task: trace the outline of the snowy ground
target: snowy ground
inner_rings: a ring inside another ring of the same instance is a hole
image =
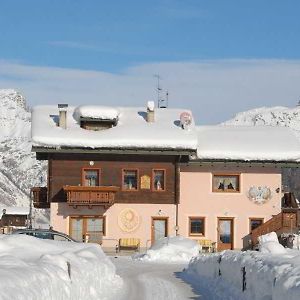
[[[183,277],[184,275],[183,270],[188,264],[176,263],[160,263],[145,261],[132,260],[131,257],[116,257],[118,258],[111,257],[112,262],[115,264],[117,274],[122,277],[124,281],[124,285],[122,289],[115,299],[118,300],[128,300],[126,299],[135,300],[171,300],[200,299],[206,300],[210,299],[204,296],[197,288],[184,281]]]
[[[279,243],[275,233],[271,233],[260,238],[260,252],[252,251],[224,251],[220,253],[206,254],[201,254],[189,260],[188,256],[192,256],[194,251],[191,243],[187,238],[176,237],[159,241],[148,251],[148,255],[132,256],[106,256],[99,245],[37,239],[33,237],[20,235],[0,235],[0,299],[33,300],[45,299],[62,300],[100,299],[113,300],[141,300],[182,300],[189,299],[212,300],[281,300],[287,298],[293,300],[299,299],[300,291],[300,251],[283,248]]]

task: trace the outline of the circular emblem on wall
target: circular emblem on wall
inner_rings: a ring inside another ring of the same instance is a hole
[[[136,211],[132,209],[128,208],[127,208],[123,210],[122,210],[119,215],[118,218],[118,224],[122,231],[127,232],[131,232],[135,230],[139,225],[140,223],[140,219]]]
[[[257,187],[253,186],[249,188],[248,195],[249,199],[254,202],[254,203],[259,205],[262,204],[266,203],[267,201],[271,199],[272,195],[271,190],[269,187],[265,186],[261,186]]]

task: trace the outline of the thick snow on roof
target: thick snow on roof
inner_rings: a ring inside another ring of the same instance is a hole
[[[189,131],[181,128],[179,118],[181,113],[187,110],[179,109],[155,109],[155,122],[149,123],[145,120],[146,116],[146,108],[118,107],[114,108],[114,112],[118,112],[118,122],[116,126],[109,129],[98,131],[87,130],[80,127],[79,123],[75,119],[79,117],[76,113],[74,119],[74,107],[67,107],[67,129],[63,129],[57,126],[58,112],[57,106],[38,106],[32,109],[32,138],[34,146],[55,147],[59,147],[63,146],[70,147],[103,148],[142,148],[146,149],[150,148],[159,149],[186,149],[197,150],[197,133],[193,122]],[[100,112],[101,106],[96,111],[93,105],[94,113],[90,110],[91,106],[86,108],[80,107],[80,113],[90,117],[102,116]],[[107,107],[102,107],[105,114],[109,113]]]
[[[1,220],[3,213],[4,208],[7,215],[29,215],[29,206],[27,207],[23,207],[9,206],[11,207],[5,206],[0,206],[0,218]]]
[[[103,106],[89,105],[83,105],[76,108],[75,109],[73,115],[74,119],[78,121],[79,122],[81,117],[85,118],[89,118],[109,120],[117,119],[119,115],[119,111],[116,109],[112,107]]]
[[[198,135],[198,147],[197,154],[199,159],[212,159],[235,160],[239,160],[248,161],[252,160],[285,161],[300,161],[300,142],[293,131],[291,129],[284,127],[258,126],[225,126],[220,125],[216,126],[201,126],[197,127]]]

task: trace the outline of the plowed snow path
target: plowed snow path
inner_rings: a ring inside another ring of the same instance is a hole
[[[116,258],[112,257],[112,261],[115,265],[117,269],[117,274],[123,278],[125,284],[121,292],[116,299],[121,300],[172,300],[195,299],[199,299],[204,300],[205,299],[199,292],[194,290],[190,285],[186,283],[180,278],[182,270],[187,266],[183,264],[165,264],[150,262],[133,261],[130,257],[120,257]]]

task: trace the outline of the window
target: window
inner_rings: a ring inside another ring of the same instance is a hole
[[[250,233],[255,229],[261,225],[263,224],[264,219],[262,218],[250,218],[249,221]]]
[[[138,184],[138,171],[136,170],[130,170],[126,169],[128,170],[123,170],[123,189],[126,190],[137,190]]]
[[[85,186],[99,186],[100,182],[100,170],[98,169],[83,169],[83,180],[82,185]]]
[[[203,217],[189,217],[189,235],[202,236],[206,235],[205,234],[205,218]]]
[[[156,191],[164,191],[165,189],[165,170],[161,170],[155,169],[157,170],[153,170],[153,190]]]
[[[102,242],[102,238],[105,234],[105,216],[94,216],[96,217],[90,216],[92,217],[71,217],[70,220],[70,236],[77,241],[84,241],[97,243],[101,244]]]
[[[240,175],[213,175],[213,192],[239,192],[240,190]]]

